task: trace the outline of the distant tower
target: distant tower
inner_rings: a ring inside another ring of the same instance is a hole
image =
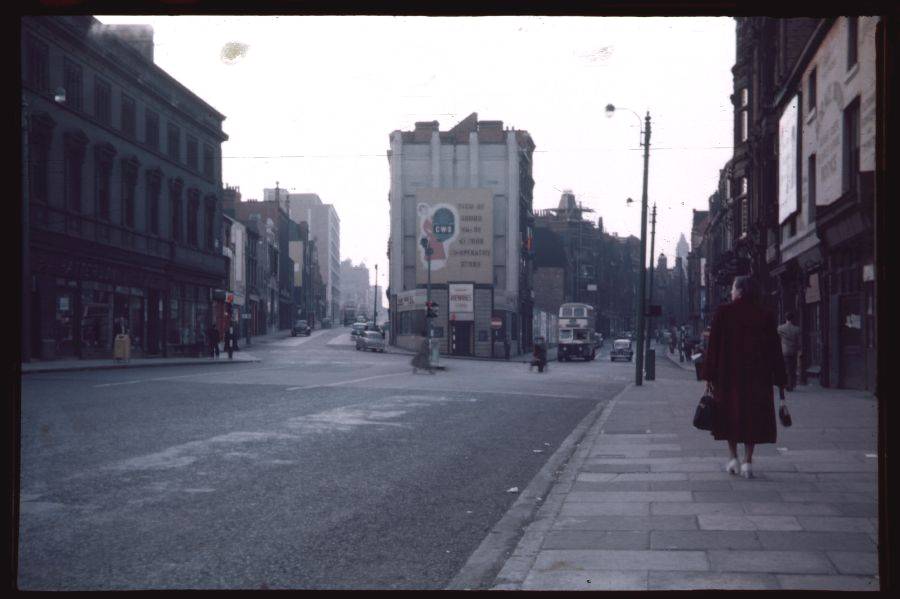
[[[676,257],[681,259],[682,271],[686,267],[689,250],[689,245],[686,239],[684,234],[682,233],[678,242],[676,246]]]

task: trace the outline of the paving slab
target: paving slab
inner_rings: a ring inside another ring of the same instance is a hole
[[[745,512],[742,504],[738,502],[718,503],[703,503],[690,501],[692,502],[663,502],[651,504],[650,511],[651,515],[685,515],[718,514],[743,515]]]
[[[715,530],[681,531],[655,531],[650,532],[650,549],[659,550],[669,549],[674,550],[740,549],[763,549],[755,531],[741,531],[731,530],[727,531]]]
[[[871,518],[860,517],[806,516],[797,516],[797,520],[804,530],[811,531],[861,532],[868,533],[877,533],[877,523],[873,523]]]
[[[629,492],[642,491],[646,492],[651,490],[651,483],[642,481],[618,481],[596,482],[587,482],[577,481],[572,488],[572,492]]]
[[[878,572],[878,556],[876,552],[836,551],[826,551],[828,557],[833,563],[837,570],[841,574],[876,575]]]
[[[568,502],[592,502],[615,503],[631,503],[638,502],[642,503],[657,502],[683,502],[692,500],[691,492],[685,491],[622,491],[594,492],[574,491],[569,493]]]
[[[879,580],[875,577],[836,575],[776,575],[781,588],[787,590],[821,590],[844,591],[879,591]]]
[[[583,590],[606,591],[615,590],[636,591],[647,590],[647,571],[624,570],[620,571],[604,570],[590,570],[533,572],[524,580],[521,590]]]
[[[684,481],[688,480],[688,476],[684,473],[667,472],[665,473],[638,472],[619,473],[614,479],[616,481],[642,481],[657,482]]]
[[[774,575],[737,572],[707,573],[651,571],[648,578],[648,590],[758,590],[774,590],[779,588],[779,581]]]
[[[818,515],[837,516],[842,515],[836,506],[832,504],[818,503],[810,503],[794,502],[790,503],[772,502],[749,502],[742,504],[747,514],[754,515]]]
[[[543,572],[558,570],[648,570],[705,571],[709,570],[709,564],[706,553],[702,551],[664,551],[642,550],[547,550],[540,553],[535,562],[535,570]]]
[[[698,526],[702,530],[785,531],[801,531],[802,527],[796,516],[766,516],[706,514],[698,516]]]
[[[839,503],[864,503],[876,500],[876,495],[871,493],[830,492],[796,492],[786,491],[781,493],[783,500],[789,502],[798,502]]]
[[[712,503],[735,502],[771,502],[780,500],[783,496],[776,490],[747,490],[735,491],[732,490],[728,491],[697,491],[693,492],[693,497],[695,501],[700,502]]]
[[[553,525],[554,530],[576,529],[581,530],[622,531],[679,530],[698,530],[697,518],[691,515],[656,516],[590,516],[582,517],[564,516],[557,518]]]
[[[816,531],[760,531],[758,535],[763,548],[778,550],[841,550],[851,552],[877,552],[877,547],[869,537],[868,533],[854,532]]]
[[[643,516],[650,515],[650,503],[640,503],[636,502],[626,503],[604,502],[571,502],[567,500],[560,510],[559,516]]]
[[[721,572],[729,571],[742,572],[782,573],[787,574],[794,573],[817,574],[834,573],[835,571],[831,563],[822,552],[814,551],[731,550],[710,550],[708,554],[711,570]]]
[[[731,490],[729,481],[658,481],[649,483],[649,489],[652,491],[727,491]]]
[[[863,503],[839,503],[833,504],[839,513],[839,515],[850,517],[871,517],[873,518],[878,516],[878,511],[877,504],[873,501],[869,502]]]
[[[629,531],[596,531],[574,530],[554,530],[547,533],[542,546],[542,550],[553,549],[650,549],[650,531],[641,532]]]

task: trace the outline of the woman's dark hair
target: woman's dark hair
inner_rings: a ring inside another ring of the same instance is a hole
[[[741,298],[754,303],[758,302],[758,288],[754,280],[749,276],[737,276],[734,281],[734,286],[740,293]]]

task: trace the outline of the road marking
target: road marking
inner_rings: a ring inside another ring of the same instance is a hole
[[[98,388],[115,386],[142,383],[145,382],[185,378],[200,376],[206,376],[215,373],[207,372],[200,373],[197,373],[185,375],[176,375],[165,377],[158,377],[111,383],[93,385],[94,388]],[[295,364],[266,368],[259,368],[251,369],[255,372],[282,369],[295,367]]]
[[[330,387],[361,382],[387,377],[410,373],[407,369],[401,372],[377,375],[363,378],[345,381],[341,381],[332,383],[287,388],[286,391],[292,391],[325,387]]]

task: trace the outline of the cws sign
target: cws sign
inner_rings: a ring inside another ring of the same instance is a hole
[[[433,283],[448,283],[455,280],[463,280],[489,284],[493,282],[493,203],[492,191],[484,189],[422,189],[416,195],[417,239],[425,238],[432,251],[431,260],[431,279]],[[427,282],[428,260],[424,248],[417,243],[418,256],[416,274],[416,284]]]

